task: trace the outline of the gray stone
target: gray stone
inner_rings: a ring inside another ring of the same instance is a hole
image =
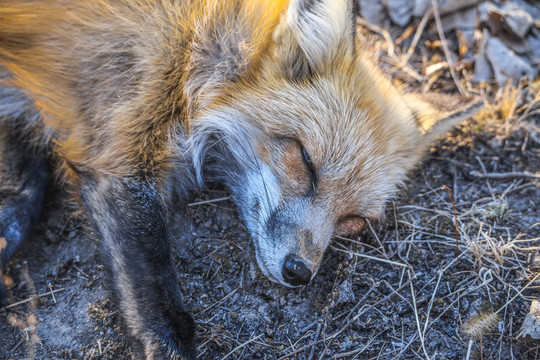
[[[496,37],[491,37],[487,40],[486,55],[494,72],[496,80],[500,85],[504,83],[510,78],[519,79],[526,76],[532,79],[536,76],[538,70],[534,68],[505,45],[501,40]]]
[[[360,11],[360,16],[369,22],[374,24],[380,26],[384,25],[384,21],[386,20],[386,14],[384,6],[381,0],[358,0]]]
[[[392,22],[400,26],[405,26],[410,22],[412,15],[414,4],[413,0],[385,0],[388,13]]]

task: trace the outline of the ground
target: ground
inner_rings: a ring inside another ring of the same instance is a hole
[[[248,235],[230,199],[189,206],[186,216],[177,215],[174,221],[175,257],[185,302],[196,320],[199,359],[540,359],[540,344],[516,339],[532,300],[538,298],[540,259],[540,138],[539,82],[522,82],[506,86],[469,84],[466,72],[459,72],[469,91],[486,99],[486,110],[461,126],[432,148],[396,199],[388,204],[384,221],[369,224],[365,233],[353,239],[335,238],[316,277],[309,286],[290,290],[267,280],[258,269]],[[51,185],[44,215],[36,231],[8,267],[15,301],[33,300],[0,311],[0,359],[130,359],[130,351],[123,337],[118,311],[107,289],[107,276],[99,258],[100,245],[86,225],[85,217],[68,204],[64,189]],[[410,78],[412,70],[396,67],[381,37],[360,25],[360,31],[374,48],[375,59],[390,77],[415,87],[421,82]],[[456,92],[448,71],[429,84],[433,91]],[[228,197],[226,190],[218,186],[194,195],[194,202]],[[411,69],[421,69],[420,60],[410,59]]]

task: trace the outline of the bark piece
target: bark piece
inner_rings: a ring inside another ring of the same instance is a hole
[[[531,304],[529,312],[526,316],[524,320],[520,331],[516,338],[519,340],[540,340],[540,301],[534,299]]]

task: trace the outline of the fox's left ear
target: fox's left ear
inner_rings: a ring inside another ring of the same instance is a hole
[[[278,63],[279,71],[283,71],[290,77],[298,78],[331,68],[336,60],[344,61],[353,57],[355,44],[355,14],[354,7],[355,1],[351,0],[291,0],[287,8],[273,34],[272,61]]]
[[[470,118],[483,108],[484,104],[483,100],[479,98],[467,98],[457,95],[452,95],[436,93],[424,94],[408,93],[403,96],[404,101],[412,112],[419,130],[423,136],[422,145],[425,147],[433,143],[436,139],[450,131],[461,122]]]

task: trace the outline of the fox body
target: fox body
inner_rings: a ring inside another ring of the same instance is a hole
[[[400,93],[369,64],[355,33],[353,0],[228,1],[208,0],[35,0],[1,0],[0,7],[0,148],[3,158],[0,210],[0,237],[7,239],[0,266],[5,265],[37,220],[48,172],[45,158],[53,154],[99,236],[111,270],[112,282],[134,353],[141,358],[194,358],[193,320],[183,305],[171,259],[167,221],[172,191],[185,200],[188,191],[212,180],[226,183],[252,236],[258,264],[265,276],[288,287],[307,284],[316,273],[333,233],[361,233],[367,219],[379,219],[387,202],[433,140],[479,109],[479,102]],[[18,185],[7,190],[10,175]],[[7,299],[0,285],[0,298]]]

